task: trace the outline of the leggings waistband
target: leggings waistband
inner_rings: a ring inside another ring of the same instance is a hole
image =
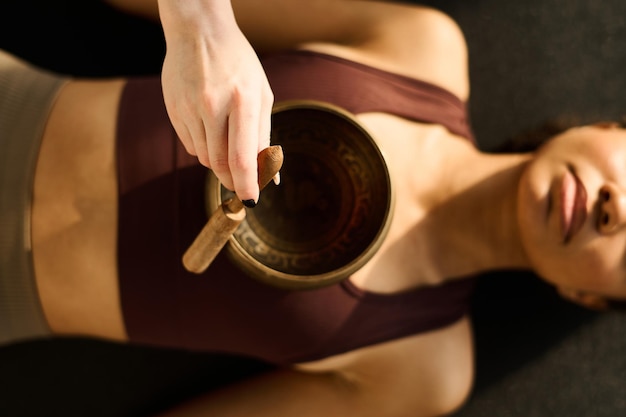
[[[38,70],[0,50],[0,344],[9,343],[49,335],[50,331],[42,311],[35,280],[31,243],[31,208],[34,176],[40,143],[48,115],[59,89],[66,80],[53,74]]]

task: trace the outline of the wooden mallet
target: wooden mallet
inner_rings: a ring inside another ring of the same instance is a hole
[[[182,260],[184,266],[188,271],[199,274],[205,271],[246,216],[245,206],[237,197],[224,201],[213,213],[199,234],[184,254]],[[263,189],[278,173],[282,166],[284,157],[281,145],[273,145],[260,152],[258,156],[258,178],[259,188]]]

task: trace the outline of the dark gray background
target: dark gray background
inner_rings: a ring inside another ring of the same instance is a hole
[[[616,119],[624,115],[626,84],[626,2],[619,0],[594,1],[584,0],[441,0],[425,2],[450,13],[465,32],[469,46],[472,93],[470,108],[475,132],[481,147],[488,151],[504,140],[547,119],[569,114],[589,119]],[[477,352],[477,387],[458,417],[553,417],[618,417],[626,414],[626,325],[621,313],[596,315],[560,301],[553,291],[529,274],[504,272],[487,275],[480,282],[474,309]],[[66,339],[18,344],[0,349],[0,416],[91,416],[146,416],[180,400],[212,387],[212,380],[264,369],[262,364],[209,355],[117,345],[86,339]],[[159,26],[117,13],[95,0],[3,0],[0,6],[0,46],[48,69],[80,76],[107,76],[158,73],[164,50]]]

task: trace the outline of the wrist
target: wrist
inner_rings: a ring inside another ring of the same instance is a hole
[[[189,31],[196,33],[200,31],[216,34],[222,33],[236,25],[233,9],[231,4],[231,0],[158,0],[158,4],[159,14],[166,38],[171,34],[177,34]]]

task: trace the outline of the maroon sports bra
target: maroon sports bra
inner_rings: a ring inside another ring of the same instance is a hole
[[[458,320],[467,313],[474,279],[457,280],[437,287],[426,287],[391,295],[376,294],[361,290],[347,280],[325,288],[303,291],[289,291],[268,286],[246,276],[222,252],[205,273],[200,276],[186,272],[181,263],[181,256],[207,220],[204,203],[205,168],[185,152],[169,122],[164,105],[159,77],[135,79],[127,83],[120,103],[117,138],[119,189],[119,219],[118,244],[119,282],[124,319],[130,341],[140,344],[246,356],[277,364],[289,364],[319,359],[362,347],[444,327]],[[442,124],[452,132],[472,140],[465,104],[449,92],[431,84],[328,55],[307,51],[289,51],[266,57],[262,60],[277,102],[290,99],[306,99],[326,101],[342,107],[355,114],[373,111],[390,113],[421,122]]]

